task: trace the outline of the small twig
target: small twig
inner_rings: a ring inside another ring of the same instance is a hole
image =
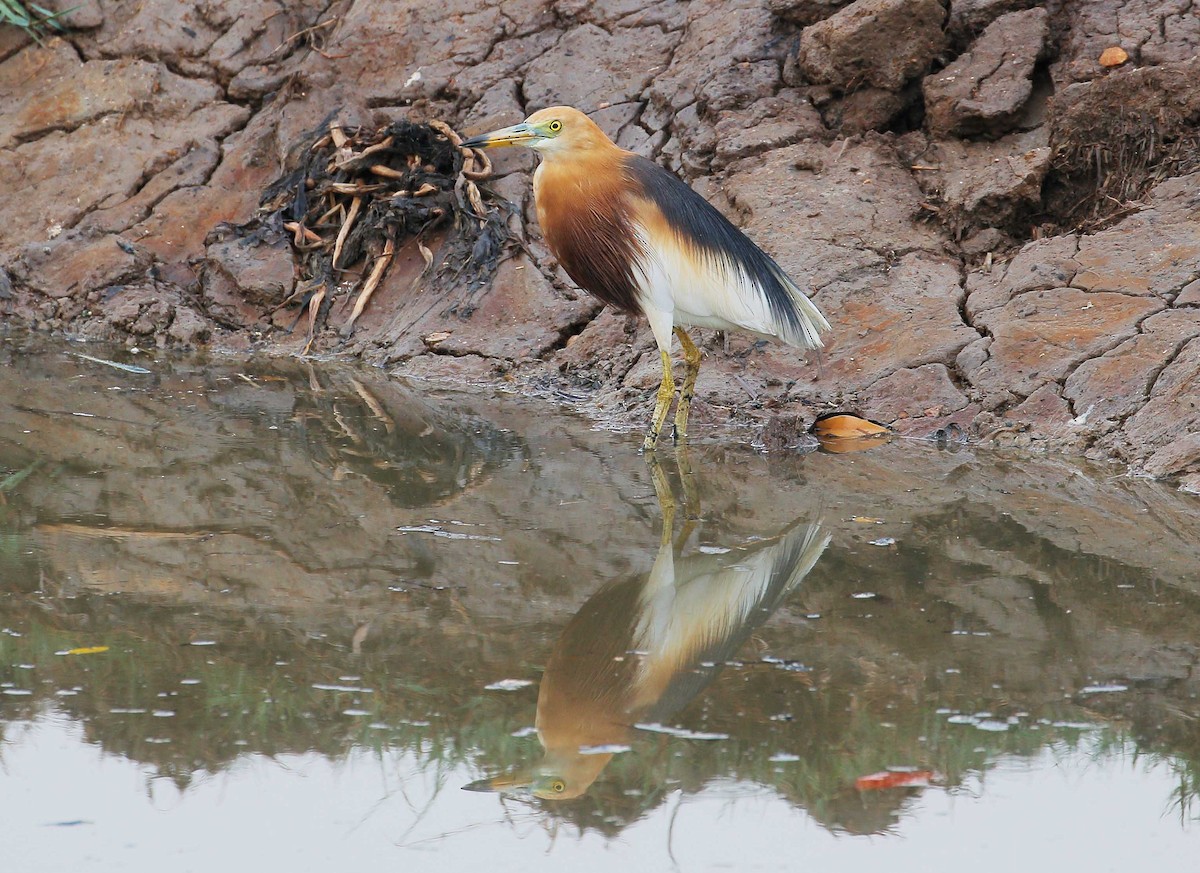
[[[317,46],[313,45],[312,50],[327,60],[338,60],[347,58],[351,56],[349,52],[342,54],[333,54],[325,51]]]
[[[338,261],[342,251],[345,240],[357,217],[362,201],[361,196],[355,196],[352,202],[346,218],[338,234],[335,244],[331,265],[335,270],[338,269]]]
[[[333,161],[332,165],[333,169],[346,171],[355,170],[367,162],[367,158],[374,154],[391,148],[394,142],[394,136],[389,136],[380,142],[366,148],[362,151],[357,153],[348,148],[340,148]]]
[[[313,295],[309,301],[309,335],[302,354],[307,355],[315,338],[315,332],[316,322],[320,307],[326,296],[326,289],[323,284]]]
[[[338,202],[318,218],[314,224],[316,226],[322,226],[336,214],[340,212],[344,212],[344,204]]]
[[[325,21],[303,29],[289,36],[278,46],[270,53],[273,55],[286,47],[291,43],[311,34],[332,26],[340,19],[336,16]]]
[[[369,167],[370,172],[388,179],[399,180],[404,179],[408,174],[382,164],[374,164]]]
[[[329,190],[337,193],[358,196],[371,193],[380,190],[384,187],[382,184],[368,185],[357,183],[335,182],[329,184]]]
[[[758,394],[752,387],[743,377],[735,375],[735,379],[746,392],[752,401],[758,399]]]
[[[394,136],[389,136],[380,142],[366,148],[357,156],[363,158],[381,151],[391,148],[394,143]]]
[[[354,308],[348,320],[341,330],[342,337],[348,337],[352,332],[354,323],[361,314],[374,291],[381,281],[386,270],[393,258],[395,250],[395,243],[393,238],[389,236],[382,253],[375,263],[369,276],[355,303]]]
[[[320,244],[323,240],[320,236],[310,229],[297,222],[286,222],[282,225],[285,229],[293,233],[293,244],[299,249],[305,248],[304,241]]]

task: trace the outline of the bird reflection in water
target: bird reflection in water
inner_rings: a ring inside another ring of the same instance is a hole
[[[829,542],[819,523],[791,525],[775,535],[720,554],[681,552],[696,522],[689,518],[673,540],[676,503],[663,469],[654,461],[649,465],[664,519],[660,545],[649,575],[610,581],[592,595],[563,630],[553,649],[540,684],[535,725],[545,756],[535,767],[471,783],[465,790],[528,794],[546,800],[565,800],[583,796],[616,753],[623,752],[638,734],[638,725],[667,724],[706,688],[754,629],[761,625],[810,572]],[[683,455],[679,458],[687,506],[696,507],[695,490]]]

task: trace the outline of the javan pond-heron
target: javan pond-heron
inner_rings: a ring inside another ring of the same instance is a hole
[[[654,449],[675,393],[670,354],[672,332],[679,338],[687,368],[675,414],[675,440],[685,439],[689,412],[702,355],[683,328],[687,325],[727,330],[741,330],[806,350],[821,347],[820,333],[831,327],[817,307],[771,258],[690,187],[651,160],[616,146],[590,118],[571,107],[552,107],[536,112],[521,123],[463,141],[465,149],[519,145],[535,149],[543,158],[532,178],[538,218],[548,246],[567,273],[580,287],[615,309],[646,316],[660,352],[663,372],[652,422],[642,448]]]

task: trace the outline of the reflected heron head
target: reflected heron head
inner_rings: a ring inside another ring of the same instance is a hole
[[[464,786],[464,790],[499,793],[511,796],[553,801],[571,800],[584,796],[613,757],[611,752],[589,750],[585,747],[575,746],[568,750],[553,748],[547,751],[545,757],[534,766],[513,770],[488,779],[479,780]]]

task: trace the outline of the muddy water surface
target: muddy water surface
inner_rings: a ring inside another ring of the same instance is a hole
[[[639,436],[592,431],[586,421],[520,399],[444,391],[333,365],[164,358],[7,338],[0,352],[0,831],[5,869],[19,871],[248,869],[330,870],[368,864],[404,869],[737,870],[1193,870],[1200,847],[1200,679],[1200,504],[1165,486],[1070,462],[901,442],[853,454],[761,454],[714,435],[652,467],[636,452]],[[78,353],[149,371],[118,369]]]

